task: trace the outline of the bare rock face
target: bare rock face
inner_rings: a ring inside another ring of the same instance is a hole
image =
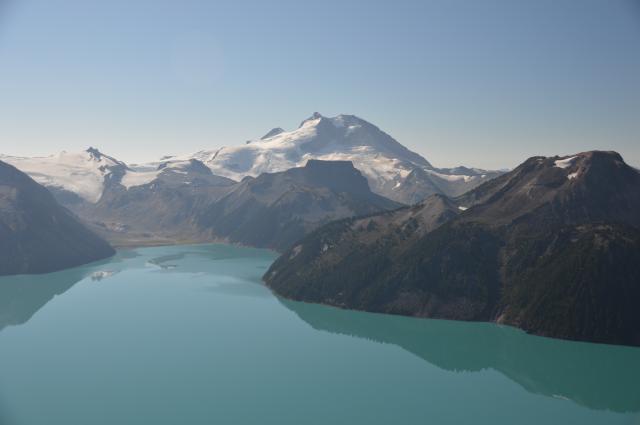
[[[562,338],[624,344],[640,345],[640,262],[640,173],[627,165],[616,152],[595,152],[579,153],[569,157],[532,157],[514,170],[452,200],[432,198],[415,207],[363,219],[331,223],[308,236],[277,260],[265,276],[266,283],[281,295],[294,299],[331,304],[349,308],[416,316],[468,320],[495,321],[518,326],[532,333]]]
[[[281,251],[288,248],[297,240],[316,228],[333,220],[349,217],[376,213],[397,208],[402,205],[374,193],[370,190],[367,181],[357,169],[349,161],[316,161],[310,160],[305,167],[295,168],[279,173],[265,173],[256,178],[246,178],[224,196],[200,212],[196,219],[198,227],[228,241],[254,246],[271,248]]]

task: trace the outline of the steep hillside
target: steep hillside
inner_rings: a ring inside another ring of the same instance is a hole
[[[223,241],[282,250],[315,228],[332,220],[373,213],[396,208],[402,205],[370,192],[367,181],[350,162],[309,160],[305,167],[295,168],[279,173],[265,173],[256,178],[247,177],[240,182],[213,175],[210,169],[197,160],[179,160],[173,159],[148,169],[137,168],[135,174],[127,173],[123,179],[107,181],[100,200],[94,203],[75,198],[67,198],[69,207],[77,214],[96,232],[118,246],[197,242]]]
[[[115,179],[119,180],[127,171],[126,164],[100,152],[94,148],[89,148],[85,151],[74,153],[63,151],[58,154],[45,157],[16,157],[4,155],[0,155],[1,160],[14,166],[31,177],[37,182],[51,190],[54,194],[59,195],[65,200],[82,200],[93,203],[98,202],[102,195],[106,182]]]
[[[503,173],[459,166],[455,168],[436,168],[422,156],[410,150],[374,125],[354,115],[341,115],[331,118],[315,113],[296,129],[287,132],[281,128],[274,128],[262,137],[239,146],[200,151],[192,155],[164,156],[158,161],[140,165],[127,164],[92,147],[79,153],[65,152],[44,157],[17,157],[0,154],[0,159],[15,166],[52,191],[58,200],[66,205],[82,203],[97,204],[110,188],[117,184],[127,189],[133,189],[150,184],[159,178],[165,167],[180,167],[192,160],[202,162],[216,175],[239,181],[246,177],[257,177],[261,174],[280,172],[293,168],[304,167],[308,160],[349,161],[365,176],[372,191],[400,203],[411,204],[418,202],[433,194],[444,194],[448,196],[458,196]]]
[[[279,250],[286,249],[295,241],[319,226],[333,220],[360,215],[370,214],[399,207],[399,204],[371,192],[366,180],[350,162],[330,161],[311,161],[304,167],[291,169],[281,173],[263,174],[256,178],[246,178],[231,191],[199,214],[198,224],[201,229],[208,229],[211,235],[230,241],[253,246],[273,248]]]
[[[107,183],[102,198],[96,203],[82,202],[73,203],[68,206],[89,224],[92,229],[117,245],[131,245],[165,243],[192,241],[206,241],[202,236],[194,220],[200,211],[233,189],[238,183],[224,177],[214,176],[208,168],[197,160],[162,163],[155,170],[138,170],[133,178],[129,173],[123,182],[130,187],[124,186],[122,181],[114,181]],[[137,185],[130,179],[138,178]]]
[[[274,264],[264,278],[268,285],[285,297],[358,309],[408,315],[466,320],[491,320],[514,325],[538,334],[564,338],[640,345],[640,311],[635,307],[640,299],[640,174],[613,152],[587,152],[564,158],[533,157],[513,171],[490,182],[455,200],[449,211],[459,210],[460,214],[431,231],[413,230],[399,218],[403,210],[391,213],[392,218],[378,218],[395,224],[381,231],[361,220],[332,223],[318,230],[288,251]]]
[[[115,252],[107,243],[88,230],[67,210],[58,204],[49,191],[9,164],[0,162],[0,275],[49,272],[79,265],[111,256]]]

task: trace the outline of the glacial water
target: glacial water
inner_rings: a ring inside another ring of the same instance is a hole
[[[273,252],[220,245],[196,245],[123,250],[111,260],[47,275],[0,278],[0,425],[251,424],[439,424],[640,424],[640,349],[563,341],[530,336],[516,329],[488,324],[415,319],[347,311],[279,299],[260,283],[260,277],[276,257]]]

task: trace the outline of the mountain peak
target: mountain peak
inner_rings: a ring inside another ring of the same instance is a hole
[[[332,117],[327,117],[323,115],[318,112],[314,112],[310,117],[302,121],[300,127],[304,126],[307,123],[314,121],[331,123],[334,127],[338,128],[347,127],[354,125],[368,125],[372,127],[376,127],[374,125],[354,115],[346,114],[340,114],[336,116]]]
[[[264,140],[273,137],[282,133],[286,131],[285,130],[279,127],[277,127],[272,129],[263,136],[262,135],[261,140]]]
[[[265,172],[271,173],[304,166],[309,159],[330,160],[347,160],[352,162],[354,167],[363,173],[373,191],[400,202],[416,202],[431,194],[440,192],[453,196],[459,195],[502,173],[469,168],[447,169],[436,169],[421,155],[410,150],[371,122],[352,114],[341,114],[334,116],[325,116],[317,111],[302,121],[297,129],[286,130],[276,127],[260,138],[241,146],[223,147],[217,150],[204,151],[188,156],[201,160],[216,174],[239,181],[248,175],[255,177]],[[412,176],[410,180],[404,184],[408,176]]]
[[[459,197],[458,201],[465,206],[479,205],[474,210],[476,214],[468,217],[470,221],[499,222],[512,222],[536,211],[541,214],[539,208],[547,208],[551,217],[562,207],[562,219],[568,222],[583,222],[588,219],[592,222],[612,220],[619,222],[640,224],[637,213],[630,213],[630,205],[636,212],[640,206],[640,199],[636,188],[640,186],[640,175],[624,162],[617,152],[589,151],[571,155],[547,157],[538,156],[530,158],[511,172],[505,174]]]
[[[102,163],[102,161],[106,161],[103,163],[108,166],[116,166],[127,169],[129,167],[125,163],[111,156],[107,155],[103,153],[98,149],[93,147],[89,147],[84,151],[88,154],[91,159],[99,163]]]
[[[637,301],[640,266],[640,176],[622,161],[618,153],[593,151],[564,156],[531,158],[511,172],[490,181],[452,202],[442,195],[435,195],[414,206],[358,219],[334,223],[312,233],[279,258],[264,276],[265,283],[282,297],[296,300],[385,313],[464,320],[494,321],[515,326],[540,335],[599,342],[639,345],[637,326],[640,320],[636,303],[629,301],[633,295]],[[616,320],[605,323],[596,319],[615,312]]]
[[[526,170],[541,169],[559,169],[569,174],[571,179],[575,178],[575,172],[580,170],[584,171],[594,167],[598,168],[605,167],[620,167],[629,168],[620,154],[614,151],[594,151],[596,150],[576,153],[571,155],[559,155],[547,157],[543,156],[538,156],[530,157],[517,168]]]
[[[0,224],[2,244],[0,260],[0,275],[49,272],[105,258],[115,253],[110,246],[83,226],[75,216],[56,202],[52,193],[27,175],[12,165],[0,161],[0,184],[3,188],[4,196],[0,196]]]
[[[85,150],[93,159],[99,160],[101,159],[103,155],[98,149],[93,147],[90,147]]]
[[[309,159],[304,167],[292,169],[288,171],[292,174],[303,174],[305,181],[314,185],[327,187],[338,192],[342,192],[359,193],[363,194],[371,192],[366,178],[353,166],[352,161],[338,160],[319,160]]]
[[[324,119],[322,118],[326,118],[323,115],[318,112],[314,112],[310,117],[302,121],[299,127],[299,128],[304,126],[304,125],[313,121],[318,121]]]
[[[525,164],[541,164],[541,166],[563,171],[567,178],[571,180],[575,180],[590,174],[602,175],[604,173],[616,173],[620,170],[628,171],[629,167],[624,161],[619,153],[612,151],[586,151],[570,155],[547,157],[533,157],[526,161]]]
[[[596,150],[592,151],[588,151],[579,153],[574,156],[581,157],[592,162],[606,162],[610,163],[625,164],[624,160],[621,155],[617,152],[613,151],[605,151]]]
[[[192,173],[207,175],[212,175],[211,170],[202,162],[196,159],[191,158],[187,160],[169,161],[159,164],[157,168],[158,171],[168,170],[169,171],[173,171],[181,174]]]

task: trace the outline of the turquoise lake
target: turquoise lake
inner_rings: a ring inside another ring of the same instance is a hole
[[[416,319],[348,311],[278,299],[261,282],[260,278],[276,256],[273,252],[222,245],[197,245],[122,250],[111,260],[47,275],[0,278],[0,425],[253,424],[511,424],[640,424],[640,352],[638,348],[570,342],[531,336],[516,329],[490,324]]]

